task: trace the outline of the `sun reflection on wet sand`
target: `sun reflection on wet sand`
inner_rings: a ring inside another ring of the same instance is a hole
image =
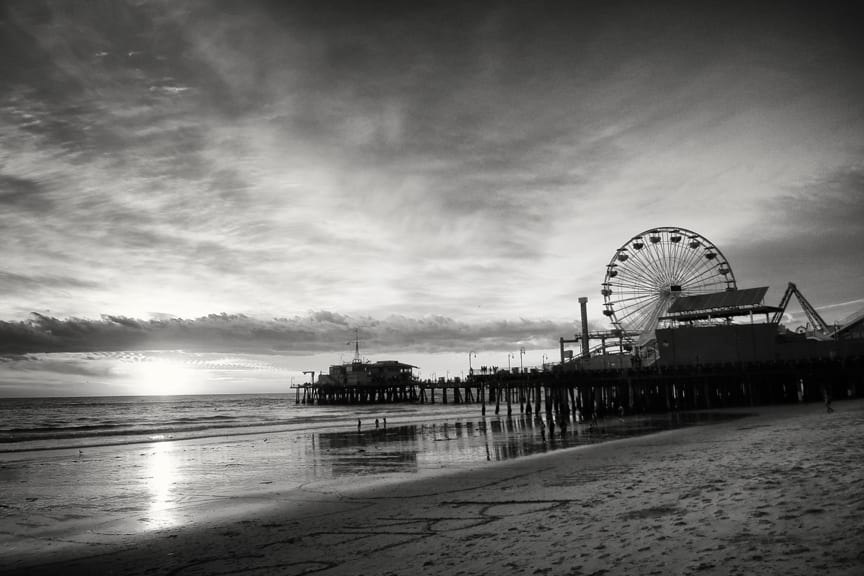
[[[178,496],[175,488],[182,478],[178,465],[179,464],[174,444],[169,442],[160,442],[153,445],[153,452],[148,459],[148,475],[146,481],[146,486],[149,492],[149,504],[147,516],[143,519],[146,530],[158,530],[176,526],[181,523],[177,513]]]

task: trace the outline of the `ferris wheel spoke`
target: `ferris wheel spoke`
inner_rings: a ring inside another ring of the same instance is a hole
[[[631,317],[632,315],[637,314],[641,311],[647,310],[655,307],[659,305],[662,297],[658,296],[657,297],[649,299],[629,305],[625,305],[619,318],[620,321],[624,321]]]
[[[619,271],[618,275],[610,282],[615,283],[622,283],[635,284],[648,287],[652,289],[660,288],[656,280],[643,274],[632,273],[629,271]]]
[[[652,247],[654,244],[650,241],[650,237],[646,238],[647,234],[639,237],[643,247],[636,252],[638,255],[637,260],[641,266],[640,269],[644,271],[644,276],[651,278],[655,281],[659,281],[659,278],[662,274],[662,270],[658,267],[656,262],[651,253]],[[635,238],[630,240],[632,247]]]
[[[657,254],[661,264],[664,276],[664,282],[667,286],[673,282],[673,273],[675,265],[675,262],[671,252],[671,241],[669,238],[669,232],[664,230],[662,234],[660,235],[661,241],[657,243]]]
[[[663,272],[656,259],[652,254],[650,245],[646,245],[640,252],[640,254],[634,264],[638,263],[642,266],[636,270],[639,275],[644,278],[653,286],[659,289],[664,283]]]
[[[696,248],[694,249],[690,249],[691,251],[682,262],[678,272],[677,273],[677,278],[685,279],[691,277],[704,263],[704,252],[702,252],[701,248]]]
[[[681,278],[685,278],[703,262],[705,252],[702,248],[702,243],[700,242],[699,246],[695,248],[691,248],[689,244],[689,238],[687,247],[689,251],[685,259],[682,263],[681,269],[679,273]]]
[[[623,280],[616,282],[609,282],[608,285],[622,291],[629,290],[633,291],[656,292],[660,289],[660,286],[655,285],[640,281],[630,280]]]
[[[725,280],[720,276],[713,278],[714,274],[719,275],[719,272],[715,269],[709,269],[711,268],[703,270],[697,274],[689,278],[686,284],[682,285],[682,288],[687,287],[691,287],[695,285],[704,286],[711,286],[725,284]],[[710,280],[710,282],[706,282],[706,280]]]
[[[615,303],[620,306],[619,310],[621,313],[622,317],[626,317],[631,311],[658,303],[661,297],[662,296],[656,295],[649,297],[643,297],[621,300]]]
[[[668,301],[659,305],[653,310],[650,318],[647,323],[645,327],[654,330],[658,324],[660,315],[666,312],[669,306],[669,302]]]
[[[619,283],[609,285],[616,287],[622,291],[632,291],[641,292],[656,293],[660,291],[662,286],[642,281],[628,280],[630,281],[623,281]]]
[[[640,290],[655,292],[660,289],[660,285],[652,278],[647,277],[643,275],[637,275],[619,272],[618,276],[616,276],[615,280],[609,282],[610,285],[617,286]]]
[[[667,252],[666,246],[662,243],[658,249],[658,257],[663,267],[663,282],[664,286],[668,286],[674,283],[673,280],[673,273],[672,271],[675,265],[674,261]]]
[[[622,295],[615,302],[616,310],[615,315],[619,319],[621,327],[628,330],[639,329],[638,327],[647,313],[658,306],[663,298],[657,291],[651,294],[641,294],[632,296]]]
[[[689,267],[686,271],[685,276],[690,277],[701,273],[707,270],[709,271],[714,268],[714,261],[708,258],[707,255],[711,252],[704,252],[691,261]]]
[[[652,312],[660,303],[654,303],[645,305],[626,310],[625,312],[619,320],[624,326],[629,327],[638,325],[642,319],[651,314]]]
[[[704,267],[695,271],[688,276],[686,282],[681,286],[685,291],[704,290],[714,286],[723,281],[715,267]]]
[[[658,305],[651,308],[645,308],[635,321],[634,319],[633,325],[638,328],[639,333],[644,331],[653,329],[656,325],[656,318],[658,315],[660,307]]]
[[[693,267],[698,265],[703,256],[702,245],[702,240],[696,240],[699,244],[695,247],[691,246],[691,243],[694,239],[692,234],[683,234],[681,244],[682,260],[679,268],[677,272],[679,278],[684,278]]]
[[[649,243],[647,246],[646,257],[650,260],[650,264],[656,279],[661,285],[667,283],[668,279],[668,273],[664,268],[662,261],[662,259],[658,253],[658,246],[660,242],[655,243],[651,241],[649,236]]]
[[[710,268],[702,266],[701,267],[689,270],[685,276],[683,276],[684,280],[681,284],[683,291],[686,287],[691,289],[702,284],[705,278],[710,276],[713,272]]]
[[[628,295],[620,295],[615,300],[612,306],[614,310],[619,311],[628,307],[637,306],[646,301],[651,300],[657,296],[649,294],[642,294]]]
[[[687,266],[687,260],[690,255],[687,251],[689,248],[686,243],[684,235],[680,234],[681,239],[675,244],[676,261],[676,265],[672,273],[673,277],[676,281],[683,276],[683,272]]]
[[[671,241],[671,233],[664,231],[660,245],[660,251],[665,265],[666,279],[667,284],[674,284],[674,271],[678,264],[675,254],[675,246]]]
[[[660,297],[658,295],[645,294],[641,295],[637,295],[628,297],[623,297],[616,300],[615,305],[620,305],[622,309],[625,308],[635,306],[647,301],[651,301]]]

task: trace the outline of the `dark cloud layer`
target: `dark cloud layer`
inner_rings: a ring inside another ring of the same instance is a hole
[[[220,314],[188,320],[177,318],[147,321],[117,316],[104,316],[98,320],[76,318],[60,319],[35,313],[27,322],[0,322],[0,355],[48,352],[80,352],[182,349],[188,351],[299,354],[345,350],[346,341],[352,339],[357,328],[365,348],[377,352],[409,351],[413,353],[460,352],[470,349],[489,350],[513,349],[522,346],[533,348],[555,348],[560,336],[570,337],[578,328],[576,324],[526,320],[468,324],[440,316],[417,319],[395,316],[381,320],[368,317],[352,317],[328,311],[319,311],[300,317],[260,320],[241,315]]]
[[[864,165],[843,166],[798,186],[784,197],[770,203],[762,202],[759,208],[769,215],[760,228],[744,231],[728,248],[727,255],[731,260],[741,287],[771,284],[770,295],[778,301],[788,282],[794,282],[805,292],[817,307],[834,305],[864,291],[864,233]]]
[[[15,274],[0,270],[0,291],[7,294],[20,294],[30,292],[34,290],[51,289],[90,288],[99,287],[98,283],[74,277],[66,277],[54,275],[43,275],[31,276]]]

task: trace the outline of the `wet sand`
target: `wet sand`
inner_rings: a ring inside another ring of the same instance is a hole
[[[434,476],[393,476],[391,482],[347,483],[337,478],[317,479],[288,490],[263,486],[252,493],[237,493],[219,505],[234,508],[234,514],[203,514],[194,528],[169,527],[116,541],[62,547],[37,555],[4,553],[1,565],[9,573],[217,574],[221,573],[302,574],[863,574],[864,566],[864,400],[837,402],[832,415],[819,405],[761,407],[746,411],[757,414],[734,420],[528,456]]]

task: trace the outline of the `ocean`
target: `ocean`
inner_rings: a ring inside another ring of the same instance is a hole
[[[344,490],[481,467],[502,460],[711,421],[712,415],[687,413],[609,419],[594,428],[573,418],[558,422],[543,414],[520,414],[518,404],[512,417],[488,413],[482,417],[479,404],[383,404],[356,406],[322,406],[297,404],[293,394],[229,395],[0,399],[0,545],[11,551],[37,554],[83,541],[99,544],[120,541],[151,531],[180,529],[218,516],[304,501],[335,486]]]
[[[266,433],[291,433],[346,429],[356,430],[360,419],[360,431],[374,429],[376,418],[380,430],[386,420],[393,426],[469,420],[480,416],[480,405],[428,404],[387,404],[356,406],[324,406],[297,404],[294,394],[238,394],[232,395],[75,397],[67,398],[0,398],[0,453],[94,447],[214,437],[234,437]]]

